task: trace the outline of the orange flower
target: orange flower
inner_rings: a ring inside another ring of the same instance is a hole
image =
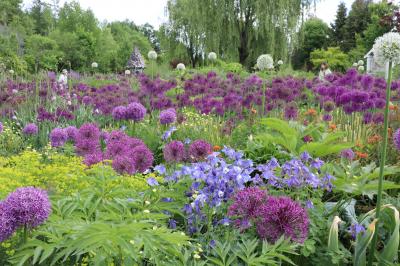
[[[311,108],[307,110],[305,114],[305,115],[316,116],[317,115],[317,111],[315,109]]]
[[[356,151],[357,152],[355,152],[358,159],[364,159],[368,158],[368,154],[366,153],[364,153]]]
[[[330,124],[329,125],[329,130],[331,131],[335,131],[337,128],[336,124],[332,123]]]
[[[398,106],[396,105],[389,105],[389,109],[393,111],[397,111],[398,110]]]
[[[252,115],[253,114],[257,114],[257,110],[253,108],[251,108]]]
[[[214,145],[213,147],[213,151],[216,152],[220,151],[221,149],[222,148],[218,145]]]
[[[376,134],[368,138],[368,144],[374,144],[379,142],[383,139],[382,138],[380,135]]]

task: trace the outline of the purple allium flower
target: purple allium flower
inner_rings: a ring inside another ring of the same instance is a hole
[[[154,186],[158,186],[159,185],[158,181],[154,178],[148,178],[147,180],[147,184],[152,187]]]
[[[98,150],[93,153],[87,154],[85,155],[83,163],[89,167],[95,164],[100,163],[103,159],[103,154],[101,150]]]
[[[192,160],[195,161],[203,160],[207,156],[212,152],[212,148],[211,144],[210,144],[204,140],[199,139],[199,140],[194,141],[190,144],[189,149],[189,155]]]
[[[234,223],[241,228],[242,230],[247,228],[240,227],[245,224],[249,225],[249,221],[257,218],[259,207],[266,203],[268,198],[266,191],[261,189],[257,187],[248,187],[250,188],[245,188],[237,192],[234,196],[234,203],[229,207],[228,211],[228,215],[232,217],[233,216],[238,218]],[[244,220],[247,223],[243,223]]]
[[[384,114],[382,113],[374,113],[372,119],[375,124],[382,124],[384,121]]]
[[[159,118],[160,124],[167,125],[165,124],[170,124],[175,122],[177,117],[176,118],[176,113],[174,109],[166,109],[168,110],[161,111],[160,114]]]
[[[309,222],[308,216],[306,211],[300,204],[288,197],[281,197],[269,196],[267,202],[259,208],[259,219],[257,223],[257,231],[260,237],[269,241],[274,242],[279,239],[282,235],[296,242],[303,243],[308,234]]]
[[[98,140],[84,139],[86,138],[80,139],[78,138],[75,143],[75,150],[78,155],[82,156],[86,156],[87,154],[91,154],[99,150],[100,148],[100,144]]]
[[[145,171],[151,167],[154,159],[153,154],[146,146],[138,146],[132,150],[132,157],[135,169],[139,172],[143,173]]]
[[[112,166],[115,171],[121,174],[127,174],[131,175],[135,173],[136,171],[134,162],[131,157],[125,156],[118,156],[116,157],[115,157],[112,163]]]
[[[84,96],[82,99],[82,103],[86,105],[88,105],[92,103],[92,98],[89,96]]]
[[[297,118],[298,114],[298,110],[296,106],[293,104],[289,104],[291,105],[286,106],[284,110],[284,113],[285,119],[289,120],[293,120]]]
[[[396,130],[393,135],[393,141],[394,145],[399,152],[400,150],[400,128]]]
[[[116,120],[121,120],[126,119],[126,112],[127,108],[124,106],[118,106],[114,108],[112,112],[112,117]]]
[[[364,124],[368,124],[372,122],[373,116],[374,115],[370,112],[367,112],[363,114],[363,122]]]
[[[356,223],[357,224],[352,224],[350,227],[350,231],[353,238],[353,240],[354,238],[355,240],[358,235],[358,234],[366,232],[365,231],[365,229],[363,225]]]
[[[68,139],[68,135],[65,129],[59,128],[54,128],[51,132],[50,134],[50,138],[52,147],[59,147],[63,146]]]
[[[18,227],[22,226],[26,226],[29,228],[34,228],[40,225],[46,221],[51,211],[51,205],[46,191],[37,188],[31,187],[24,187],[17,189],[13,192],[9,194],[4,203],[8,210],[7,211],[9,215],[14,218],[15,225]]]
[[[98,141],[100,137],[100,129],[95,124],[91,123],[85,123],[79,128],[77,137],[81,140],[85,139],[86,140]]]
[[[332,120],[332,115],[330,114],[324,114],[322,118],[324,122],[325,121],[328,122]]]
[[[134,120],[132,121],[138,122],[143,120],[146,114],[146,109],[142,104],[135,102],[129,104],[126,109],[126,118],[129,119]]]
[[[22,134],[29,135],[34,135],[38,134],[38,129],[37,125],[33,123],[30,123],[28,124],[24,127],[22,132],[24,133]]]
[[[185,156],[185,148],[184,144],[180,141],[171,141],[171,142],[167,144],[164,148],[163,154],[164,156],[165,161],[170,162],[182,162]]]
[[[68,140],[75,141],[76,141],[77,135],[78,137],[78,129],[74,126],[68,126],[68,127],[64,129],[67,134],[68,138]]]
[[[12,236],[16,229],[16,225],[14,217],[11,214],[8,207],[4,201],[0,201],[0,243],[6,240]]]
[[[346,159],[349,160],[353,160],[355,156],[355,153],[351,150],[353,149],[345,149],[341,151],[341,157]]]
[[[0,133],[4,132],[3,131],[3,125],[0,121]]]

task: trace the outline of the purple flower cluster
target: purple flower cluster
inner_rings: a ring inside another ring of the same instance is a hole
[[[160,124],[165,125],[174,123],[177,119],[176,110],[173,108],[169,108],[169,109],[161,111],[160,114],[159,118]]]
[[[399,152],[400,150],[400,129],[398,129],[394,132],[393,137],[393,143],[395,147]]]
[[[112,111],[112,117],[116,120],[132,120],[136,122],[142,121],[144,118],[146,114],[146,108],[141,104],[137,102],[133,102],[126,106],[119,106],[115,107]]]
[[[41,122],[44,121],[58,122],[72,120],[75,118],[74,114],[69,110],[58,107],[54,113],[49,112],[43,107],[39,107],[37,111],[37,121]]]
[[[194,161],[198,161],[202,160],[208,156],[212,151],[212,145],[204,140],[199,139],[192,142],[189,147],[189,152],[188,150],[190,160]]]
[[[23,187],[25,188],[20,188],[9,194],[7,198],[4,201],[0,202],[0,242],[1,242],[7,239],[19,228],[25,226],[30,229],[37,227],[46,221],[51,211],[51,205],[46,191],[32,187]]]
[[[68,134],[65,129],[59,128],[55,128],[51,131],[50,136],[50,138],[52,147],[60,147],[64,145],[67,142],[68,138]]]
[[[24,127],[22,131],[24,135],[30,136],[35,135],[37,135],[39,130],[38,131],[38,127],[37,125],[33,123],[30,123],[28,124]]]
[[[0,135],[3,131],[3,125],[0,121]]]
[[[352,149],[345,149],[341,151],[341,157],[351,161],[352,160],[355,158],[355,154]]]
[[[185,158],[186,155],[185,146],[181,141],[178,141],[174,140],[167,144],[164,148],[163,153],[165,161],[169,163],[173,162],[177,163],[178,162],[182,162]]]

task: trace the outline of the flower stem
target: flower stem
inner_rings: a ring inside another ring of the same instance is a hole
[[[388,76],[386,92],[386,103],[384,115],[383,144],[381,152],[380,165],[379,176],[377,196],[376,217],[377,221],[374,234],[370,248],[369,260],[368,261],[368,266],[373,266],[374,255],[378,238],[378,226],[380,213],[381,209],[381,205],[383,185],[384,169],[385,165],[388,137],[389,112],[390,95],[391,91],[392,69],[393,63],[389,62]]]

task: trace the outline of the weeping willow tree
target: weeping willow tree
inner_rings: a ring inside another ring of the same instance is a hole
[[[168,5],[169,17],[168,30],[170,37],[184,45],[193,65],[197,64],[207,52],[213,51],[218,52],[221,57],[226,60],[239,61],[242,65],[251,66],[254,62],[256,57],[263,53],[270,53],[277,59],[287,59],[296,39],[296,29],[298,29],[303,17],[303,13],[315,0],[169,0]]]

